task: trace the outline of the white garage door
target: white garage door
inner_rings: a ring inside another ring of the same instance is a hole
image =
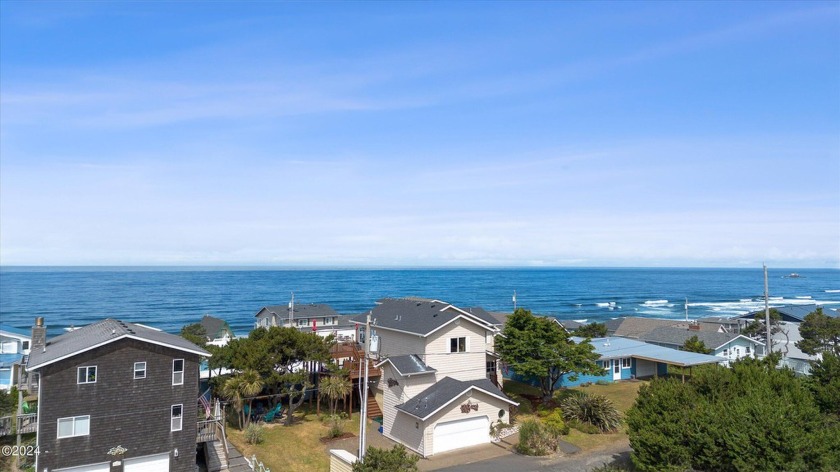
[[[489,427],[489,420],[487,416],[439,423],[435,426],[434,435],[433,453],[438,453],[461,448],[490,442]]]
[[[146,456],[136,458],[126,459],[124,463],[124,472],[165,472],[169,471],[169,453],[164,453],[162,454]]]
[[[88,465],[66,468],[56,469],[55,472],[110,472],[110,463],[106,462],[104,463],[92,464]]]

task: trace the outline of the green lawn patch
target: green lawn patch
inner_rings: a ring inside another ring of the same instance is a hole
[[[292,426],[288,427],[278,422],[264,425],[264,441],[258,445],[247,444],[243,432],[231,427],[226,430],[229,440],[244,456],[249,458],[255,453],[258,460],[273,471],[292,470],[323,471],[329,471],[329,456],[327,452],[329,446],[321,442],[321,438],[327,436],[328,426],[318,419],[317,415],[313,413],[301,412],[300,416],[296,415],[296,421]],[[344,425],[344,431],[358,435],[359,414],[354,412],[352,416]]]

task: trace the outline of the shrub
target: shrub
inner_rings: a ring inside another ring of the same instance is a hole
[[[341,436],[343,433],[344,425],[346,421],[345,418],[345,412],[340,414],[334,414],[325,416],[325,421],[328,428],[327,437],[330,438],[335,438]]]
[[[566,420],[575,420],[595,426],[602,432],[612,432],[617,430],[621,423],[621,415],[610,400],[601,395],[591,395],[582,393],[565,398],[561,404],[563,415]]]
[[[247,443],[250,444],[259,444],[263,442],[264,438],[264,433],[262,425],[251,423],[246,427],[244,435]]]
[[[404,445],[399,444],[390,449],[381,449],[371,446],[368,447],[365,455],[364,462],[359,461],[355,462],[352,468],[353,472],[414,472],[418,470],[417,465],[419,457],[408,452]]]
[[[549,440],[549,435],[544,426],[539,422],[535,420],[526,420],[520,425],[519,434],[519,442],[515,448],[521,454],[533,456],[542,456],[547,455],[554,451]]]
[[[568,426],[586,434],[600,434],[601,430],[596,426],[588,423],[584,423],[574,419],[572,419],[567,422]]]
[[[543,421],[547,431],[555,437],[562,435],[566,435],[569,433],[570,429],[564,420],[560,409],[556,409],[546,416]]]
[[[610,464],[604,463],[600,466],[595,468],[590,472],[626,472],[631,469],[629,469],[623,466],[613,463]]]
[[[534,411],[532,403],[526,398],[518,394],[508,394],[508,398],[520,404],[517,408],[519,414],[532,414]]]

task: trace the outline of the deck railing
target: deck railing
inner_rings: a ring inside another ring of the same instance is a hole
[[[29,413],[20,415],[0,417],[0,436],[10,435],[18,433],[24,434],[37,432],[37,413]]]

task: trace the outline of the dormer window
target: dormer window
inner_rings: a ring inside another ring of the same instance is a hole
[[[451,353],[456,353],[467,352],[467,337],[459,337],[455,338],[450,338],[450,342],[449,351]]]
[[[96,383],[96,374],[97,366],[84,366],[78,368],[77,384],[81,384]]]

